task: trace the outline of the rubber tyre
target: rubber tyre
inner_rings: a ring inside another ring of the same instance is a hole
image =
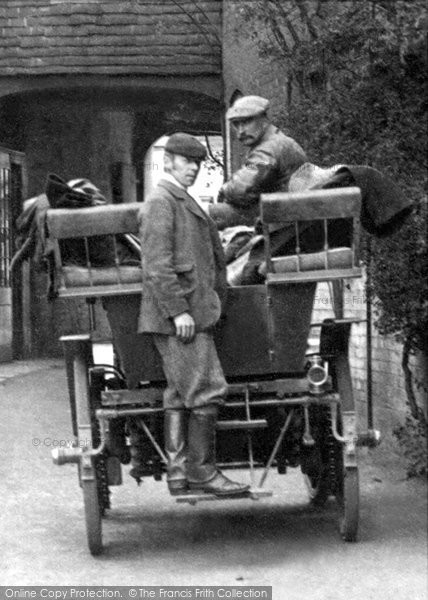
[[[96,556],[100,554],[103,550],[102,541],[102,526],[101,515],[99,506],[97,486],[96,480],[90,480],[88,481],[82,481],[82,485],[84,504],[85,518],[87,538],[88,545],[91,555]]]
[[[340,526],[340,532],[344,541],[351,542],[357,541],[359,522],[359,477],[358,466],[346,466],[345,454],[345,447],[339,455],[341,464],[338,467],[338,477],[336,498],[341,509]],[[335,388],[339,393],[341,402],[340,404],[338,430],[341,435],[343,431],[342,412],[355,412],[355,403],[353,395],[352,381],[347,353],[343,353],[335,357],[332,367],[333,377]]]
[[[340,532],[344,541],[351,542],[356,542],[358,537],[359,519],[359,477],[358,468],[345,468],[343,482],[343,495],[341,504],[342,514],[340,524]]]
[[[79,445],[84,446],[89,443],[90,448],[94,448],[94,436],[96,432],[93,426],[88,430],[87,424],[93,422],[93,416],[92,395],[89,385],[88,370],[92,362],[92,350],[89,337],[85,336],[77,339],[74,349],[73,362],[73,378],[75,395],[77,432]],[[80,462],[78,471],[83,495],[85,519],[88,547],[92,555],[98,555],[102,550],[102,539],[101,510],[99,500],[99,478],[95,463],[96,459],[92,459],[86,471]]]

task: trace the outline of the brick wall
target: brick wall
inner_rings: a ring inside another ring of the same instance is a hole
[[[171,0],[123,0],[119,1],[105,0],[6,0],[0,3],[0,76],[63,74],[92,74],[96,73],[113,74],[178,75],[217,74],[221,73],[221,55],[219,39],[221,27],[222,0],[198,0],[196,8],[192,1],[180,0],[179,6]]]
[[[381,429],[382,433],[389,439],[393,428],[404,423],[407,397],[404,385],[404,379],[401,365],[402,345],[394,340],[393,336],[380,335],[374,325],[372,331],[372,391],[374,411],[374,426]],[[366,322],[353,324],[350,345],[350,358],[353,380],[354,392],[362,424],[366,423],[367,405],[367,347]],[[344,293],[344,317],[366,320],[366,307],[364,285],[364,279],[348,280]],[[317,322],[334,316],[329,290],[327,284],[319,284],[315,298],[313,320]],[[426,380],[426,373],[423,358],[419,356],[411,357],[410,365],[413,373],[419,381]],[[422,408],[426,400],[424,393],[415,387],[416,396]]]

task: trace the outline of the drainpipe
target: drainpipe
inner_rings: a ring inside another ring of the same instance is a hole
[[[373,429],[373,403],[372,380],[372,312],[371,289],[371,240],[369,236],[368,240],[367,251],[367,269],[366,292],[366,343],[367,389],[367,426],[369,430]]]

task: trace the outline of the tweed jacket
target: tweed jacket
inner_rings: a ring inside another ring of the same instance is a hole
[[[138,327],[139,332],[175,335],[175,329],[172,318],[180,313],[187,312],[195,319],[196,331],[205,331],[217,322],[221,314],[221,302],[225,299],[226,289],[226,272],[224,254],[215,224],[187,192],[169,181],[161,180],[157,187],[142,204],[139,214],[139,227],[142,250],[142,263],[143,285],[142,296]]]
[[[241,208],[257,207],[260,193],[267,193],[279,191],[287,191],[290,177],[307,159],[303,150],[296,141],[285,135],[274,125],[270,124],[259,142],[249,149],[243,166],[233,174],[232,178],[224,184],[221,190],[224,200],[228,203]]]

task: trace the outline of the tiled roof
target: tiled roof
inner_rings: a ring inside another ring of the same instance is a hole
[[[221,22],[222,0],[12,0],[5,0],[0,3],[0,76],[11,75],[84,74],[98,73],[109,74],[189,75],[202,74],[219,74],[221,70]]]

